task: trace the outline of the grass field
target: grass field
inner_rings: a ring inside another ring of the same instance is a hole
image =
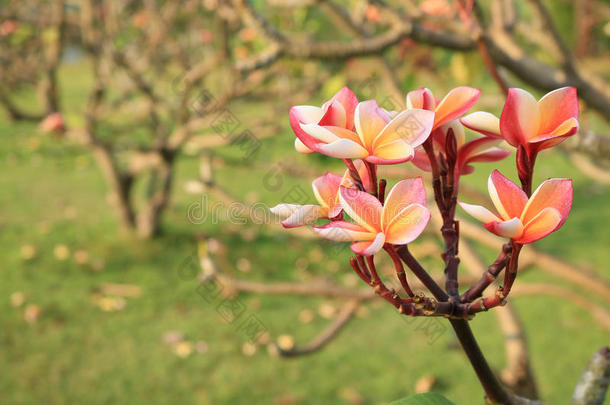
[[[448,327],[433,344],[418,323],[408,323],[382,302],[372,303],[323,352],[297,359],[281,359],[270,356],[264,348],[246,354],[242,348],[247,339],[235,326],[224,321],[216,310],[217,302],[207,302],[197,291],[197,281],[180,276],[178,269],[195,248],[194,233],[208,232],[230,251],[218,264],[231,272],[244,257],[252,267],[247,275],[236,271],[239,276],[268,281],[305,280],[329,273],[340,282],[351,283],[346,253],[330,258],[323,244],[293,238],[289,232],[275,233],[252,224],[189,224],[186,207],[202,198],[184,193],[184,182],[197,176],[198,158],[183,156],[178,167],[172,203],[163,220],[164,235],[150,242],[120,237],[106,198],[105,183],[87,150],[41,135],[34,124],[11,123],[0,117],[0,174],[0,341],[0,404],[316,404],[349,404],[361,398],[363,404],[383,404],[413,392],[416,380],[427,374],[438,379],[434,388],[458,404],[481,404],[482,390]],[[557,297],[522,296],[513,300],[524,322],[542,398],[552,404],[566,404],[583,367],[596,349],[609,343],[609,332],[598,325],[589,313]],[[562,230],[537,244],[539,249],[572,263],[593,268],[608,281],[610,190],[579,174],[560,152],[550,152],[540,158],[535,178],[572,177],[575,182],[575,201],[571,217]],[[262,321],[273,339],[283,334],[294,335],[298,344],[305,342],[330,321],[319,315],[319,307],[338,304],[327,300],[242,294],[237,298]],[[268,190],[261,186],[265,170],[228,165],[219,169],[218,176],[223,185],[244,200],[272,205],[280,201],[290,185],[299,185],[308,191],[310,179],[286,177],[282,190]],[[471,324],[494,368],[499,369],[505,364],[502,341],[493,313],[479,314]],[[282,135],[264,142],[260,162],[285,160],[322,167],[327,161],[298,155],[292,151],[292,136],[286,128]],[[125,308],[106,312],[96,293],[104,283],[123,283],[141,286],[141,295],[116,304]],[[72,111],[77,111],[87,79],[63,80]],[[482,190],[493,165],[483,164],[464,180]],[[565,283],[533,269],[520,277],[516,283],[541,282]],[[181,345],[181,356],[163,340],[170,331],[179,331],[192,346]],[[317,315],[309,324],[295,321],[302,309],[310,309]],[[217,152],[222,156],[233,157],[238,153],[229,146]],[[511,161],[499,165],[514,178]],[[494,252],[481,250],[490,259]]]

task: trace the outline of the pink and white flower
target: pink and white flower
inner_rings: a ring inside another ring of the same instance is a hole
[[[412,160],[414,153],[414,148],[420,145],[429,137],[435,115],[428,111],[419,109],[407,110],[394,115],[377,105],[375,99],[357,103],[352,114],[350,107],[354,105],[355,97],[348,89],[341,96],[337,95],[321,108],[306,106],[299,106],[291,108],[290,117],[291,125],[298,139],[295,144],[297,150],[304,153],[318,152],[333,157],[344,159],[362,159],[374,164],[395,164]]]
[[[374,197],[368,193],[357,190],[340,187],[339,196],[342,208],[355,222],[341,221],[334,221],[319,227],[314,227],[315,231],[325,238],[337,241],[352,241],[351,248],[356,254],[366,256],[374,255],[386,244],[406,244],[412,242],[422,233],[430,218],[430,211],[425,207],[426,199],[424,186],[421,178],[415,178],[400,181],[392,188],[383,205]]]
[[[315,205],[279,204],[271,208],[271,212],[283,219],[281,223],[286,228],[292,228],[306,225],[320,218],[326,218],[330,219],[338,216],[342,210],[339,200],[338,195],[339,188],[343,180],[342,177],[327,172],[326,174],[315,179],[312,183],[313,193],[319,205]]]
[[[530,155],[559,144],[577,132],[579,128],[578,118],[579,112],[577,95],[575,87],[565,87],[550,92],[538,101],[529,93],[523,89],[511,88],[501,115],[499,119],[490,113],[476,112],[462,118],[461,122],[465,126],[488,136],[501,137],[514,147],[523,146]]]
[[[458,202],[467,213],[483,222],[486,229],[499,236],[509,238],[517,243],[524,244],[536,241],[559,229],[565,222],[571,210],[573,195],[572,181],[568,179],[549,179],[542,183],[529,199],[522,189],[502,175],[499,171],[495,170],[490,176],[488,183],[489,193],[498,214],[493,213],[485,207]]]

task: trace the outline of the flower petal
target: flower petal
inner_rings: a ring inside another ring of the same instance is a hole
[[[570,212],[573,198],[573,187],[571,179],[549,179],[542,183],[535,191],[530,198],[524,209],[521,217],[524,224],[528,224],[535,216],[548,206],[556,209],[561,217],[561,225],[566,220]]]
[[[462,147],[464,145],[466,137],[465,136],[465,131],[463,126],[458,119],[454,119],[440,126],[437,130],[433,131],[433,136],[436,136],[435,141],[441,145],[444,151],[445,145],[445,141],[447,137],[449,130],[453,130],[454,135],[456,139],[456,143],[458,148]],[[439,133],[442,136],[438,136]]]
[[[310,149],[314,149],[314,145],[317,141],[303,130],[300,124],[317,124],[324,114],[324,110],[318,107],[310,106],[293,106],[289,112],[289,122],[296,136]]]
[[[383,210],[382,225],[384,228],[392,222],[397,215],[407,207],[414,204],[426,205],[426,197],[425,188],[421,177],[416,177],[418,178],[406,179],[398,182],[390,191],[386,197]]]
[[[346,126],[346,113],[345,109],[342,104],[337,101],[334,101],[328,105],[328,109],[324,115],[320,120],[318,124],[322,126],[335,126],[345,128]]]
[[[368,100],[358,104],[355,111],[355,129],[361,140],[362,145],[367,149],[373,145],[373,141],[391,119],[389,115],[385,110],[378,106],[375,100]]]
[[[314,151],[308,148],[299,138],[295,138],[295,142],[294,143],[295,149],[297,152],[307,154],[314,153]]]
[[[512,153],[510,151],[498,148],[491,148],[487,150],[469,157],[466,159],[462,159],[458,158],[458,162],[459,172],[457,172],[461,175],[466,175],[471,173],[474,171],[474,167],[470,165],[470,163],[479,162],[494,162],[502,160]]]
[[[579,113],[577,93],[576,88],[572,87],[564,87],[550,92],[543,97],[539,102],[540,116],[540,125],[538,133],[543,134],[553,133],[562,123],[572,118],[577,122]]]
[[[328,208],[334,207],[338,202],[338,194],[339,188],[342,178],[331,173],[326,173],[326,174],[315,179],[312,184],[314,195],[321,206],[324,206]]]
[[[431,111],[420,109],[410,109],[401,112],[384,127],[380,133],[376,136],[372,145],[374,149],[399,140],[403,140],[409,144],[414,148],[420,145],[429,137],[434,120],[435,114]]]
[[[415,166],[421,170],[430,172],[432,170],[431,167],[430,161],[428,158],[427,154],[423,149],[422,147],[418,147],[414,152],[414,157],[412,161],[412,162]]]
[[[506,220],[516,217],[520,218],[528,199],[527,195],[518,186],[501,174],[498,170],[494,170],[490,176],[488,182],[489,193],[493,203],[501,217]]]
[[[475,218],[484,223],[496,222],[500,222],[503,220],[483,206],[476,205],[464,203],[465,202],[458,201],[458,204],[470,215]]]
[[[523,231],[523,225],[519,218],[514,218],[505,221],[497,222],[491,222],[483,225],[486,229],[495,234],[502,237],[514,239],[514,238],[518,238],[522,235]]]
[[[358,241],[373,240],[376,234],[371,232],[360,225],[351,222],[343,221],[334,221],[322,226],[313,227],[314,231],[323,237],[330,240],[342,242],[349,241]]]
[[[467,115],[460,119],[460,121],[465,127],[490,137],[497,137],[501,138],[500,125],[500,120],[494,115],[488,112],[479,111]]]
[[[461,86],[451,90],[437,106],[434,124],[434,128],[437,128],[451,120],[458,118],[471,108],[477,101],[481,93],[482,92],[478,89],[465,86]]]
[[[418,204],[412,204],[405,208],[397,215],[396,215],[385,229],[384,232],[386,236],[386,242],[394,244],[406,244],[411,242],[417,238],[424,230],[430,219],[430,212],[425,206]]]
[[[486,137],[482,137],[467,142],[459,149],[458,154],[458,160],[465,162],[470,160],[476,156],[483,153],[488,151],[494,146],[498,145],[501,141],[501,139],[495,138]],[[510,152],[506,150],[506,155],[510,154]]]
[[[320,218],[326,217],[328,213],[328,209],[326,209],[317,205],[302,205],[293,211],[285,220],[280,223],[286,228],[292,228],[302,226],[310,223]]]
[[[342,138],[336,135],[333,131],[328,129],[332,127],[326,127],[315,124],[306,124],[300,123],[300,127],[306,134],[315,139],[316,144],[320,142],[326,143],[330,143]],[[343,129],[343,132],[348,132],[348,130]],[[337,128],[336,126],[332,128]]]
[[[524,243],[531,243],[544,237],[556,230],[562,225],[562,218],[560,213],[556,208],[548,207],[538,213],[530,222],[525,225],[522,236],[515,242],[526,244]]]
[[[385,242],[385,235],[382,233],[378,233],[373,240],[364,242],[355,242],[351,244],[351,248],[353,252],[359,255],[364,256],[369,256],[373,255],[379,251],[383,246]]]
[[[574,118],[569,118],[554,129],[548,133],[541,133],[531,139],[530,138],[530,142],[539,142],[547,140],[554,138],[561,137],[561,141],[554,144],[560,143],[560,142],[566,139],[565,138],[574,134],[578,131],[579,127],[578,121]]]
[[[379,165],[385,165],[402,163],[411,160],[414,155],[414,150],[407,142],[401,139],[397,139],[394,142],[388,143],[374,149],[371,155],[365,159],[368,162]]]
[[[523,89],[510,88],[507,99],[500,118],[500,127],[502,135],[508,143],[514,146],[525,145],[530,139],[538,134],[540,119],[540,113],[538,103],[532,95]]]
[[[349,189],[341,186],[339,194],[341,203],[344,210],[352,219],[372,232],[378,233],[381,229],[380,225],[382,212],[382,205],[377,199],[370,194],[354,189]]]
[[[270,211],[274,214],[280,217],[282,220],[288,218],[292,213],[298,209],[302,205],[292,204],[279,204],[275,206],[270,208]]]
[[[414,90],[408,93],[406,97],[406,103],[407,109],[422,109],[427,110],[434,111],[436,107],[436,101],[431,91],[427,88],[422,88],[420,89]]]
[[[372,180],[369,172],[363,160],[354,160],[353,163],[356,169],[366,191],[372,191],[373,187]]]
[[[317,145],[316,150],[321,153],[329,156],[344,159],[342,158],[356,159],[368,157],[369,152],[359,144],[348,139],[341,139],[328,144],[323,144],[321,143]]]
[[[354,93],[347,87],[344,87],[335,94],[332,99],[328,102],[329,104],[335,101],[339,102],[343,107],[345,111],[345,115],[346,119],[345,128],[352,130],[354,126],[354,115],[355,109],[358,103],[358,100]]]

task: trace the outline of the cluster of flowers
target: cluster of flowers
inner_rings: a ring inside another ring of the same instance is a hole
[[[460,176],[473,173],[473,162],[493,162],[506,158],[511,152],[497,146],[504,141],[516,148],[517,169],[523,187],[517,186],[496,170],[489,176],[489,192],[497,214],[484,207],[458,202],[465,211],[483,223],[486,229],[517,244],[531,243],[558,229],[566,220],[572,206],[572,185],[570,179],[550,179],[544,182],[532,194],[531,181],[534,164],[539,151],[558,144],[578,131],[578,102],[575,88],[567,87],[550,92],[538,101],[524,89],[510,88],[500,119],[488,112],[476,112],[463,116],[479,99],[480,90],[468,87],[459,87],[452,90],[439,102],[428,88],[412,91],[406,95],[406,109],[400,112],[383,110],[374,99],[360,102],[347,86],[320,107],[310,106],[295,106],[290,109],[290,124],[296,136],[295,147],[299,153],[319,153],[342,160],[348,168],[342,176],[329,173],[314,180],[312,186],[318,205],[279,204],[270,210],[283,219],[282,224],[288,228],[306,225],[323,218],[330,222],[314,228],[322,237],[338,241],[352,241],[351,248],[357,255],[370,256],[389,245],[404,245],[413,241],[422,233],[430,218],[424,185],[421,177],[399,181],[385,197],[385,181],[377,182],[377,166],[411,162],[420,169],[432,172],[436,179],[441,171],[457,196],[457,187]],[[480,137],[466,141],[465,128],[478,132]],[[353,220],[346,220],[345,214]]]

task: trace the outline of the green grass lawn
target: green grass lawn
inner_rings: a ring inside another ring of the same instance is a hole
[[[186,156],[180,160],[172,203],[163,219],[163,236],[148,242],[121,237],[106,199],[105,183],[88,152],[40,134],[33,124],[11,123],[0,117],[0,266],[0,404],[170,404],[348,404],[356,392],[364,404],[383,404],[414,392],[415,381],[428,374],[437,379],[434,389],[458,404],[482,404],[482,390],[447,325],[439,338],[432,343],[421,324],[427,320],[408,321],[382,302],[371,303],[329,346],[317,354],[295,359],[281,359],[269,355],[264,347],[246,355],[242,349],[248,338],[233,324],[227,323],[216,310],[219,300],[206,301],[197,291],[198,283],[178,271],[195,248],[194,233],[208,232],[230,251],[218,264],[232,272],[240,258],[249,260],[251,271],[238,276],[267,281],[304,280],[327,274],[349,284],[348,252],[330,256],[325,244],[291,237],[289,232],[274,233],[251,224],[237,226],[224,223],[195,225],[187,222],[187,206],[201,198],[184,193],[184,182],[196,176],[198,159]],[[527,296],[513,299],[523,319],[542,398],[552,404],[566,404],[582,370],[594,351],[610,342],[608,331],[597,325],[592,316],[560,298]],[[610,237],[608,232],[610,191],[576,172],[560,152],[540,157],[536,175],[538,182],[548,176],[575,178],[575,200],[572,215],[562,230],[536,245],[542,250],[573,263],[596,269],[603,278],[610,279],[608,268]],[[273,339],[287,333],[303,344],[330,321],[318,315],[320,306],[340,304],[329,300],[243,294],[235,299],[262,321]],[[228,165],[218,171],[219,180],[240,198],[272,204],[278,203],[292,184],[309,190],[310,179],[286,177],[281,190],[269,190],[261,185],[267,171]],[[499,370],[504,366],[503,344],[493,313],[479,314],[471,324],[492,366]],[[287,130],[280,137],[265,141],[258,162],[268,162],[269,158],[322,167],[326,160],[298,155],[292,151],[292,137]],[[127,299],[122,310],[102,311],[96,293],[105,282],[140,285],[141,296]],[[169,331],[178,331],[193,345],[191,354],[181,357],[163,339]],[[486,163],[464,181],[483,189],[492,165]],[[517,282],[560,282],[536,270],[527,272]],[[311,309],[316,315],[311,323],[295,321],[302,309]],[[81,82],[67,84],[77,104]],[[27,322],[24,313],[33,314],[33,304],[41,310],[36,320]],[[513,162],[505,161],[499,166],[514,178]],[[218,153],[226,157],[236,156],[236,150],[227,147]],[[203,354],[194,349],[200,340],[208,346]],[[27,259],[27,246],[35,247],[34,257]],[[26,300],[17,307],[19,294]]]

